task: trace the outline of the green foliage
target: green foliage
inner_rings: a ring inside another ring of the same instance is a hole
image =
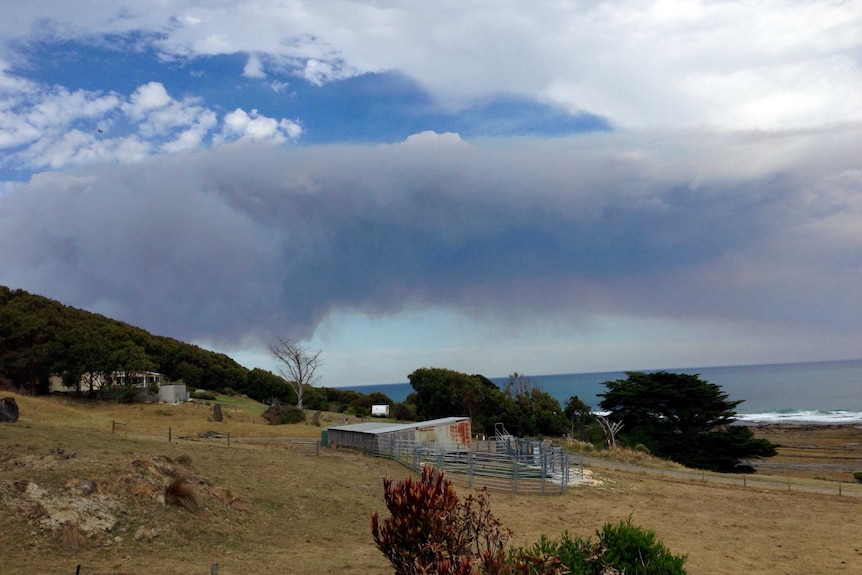
[[[529,378],[516,372],[510,375],[506,387],[506,395],[513,403],[513,408],[503,421],[508,431],[523,437],[538,436],[561,436],[569,430],[569,425],[564,412],[560,407],[559,402],[549,394],[543,391]]]
[[[632,524],[631,516],[615,525],[607,524],[598,532],[599,544],[602,550],[601,561],[628,575],[685,575],[684,564],[687,556],[674,555],[657,539],[653,531],[643,529]]]
[[[263,416],[270,425],[277,425],[303,423],[306,421],[305,412],[304,410],[292,405],[283,405],[277,402],[272,405],[264,412]]]
[[[752,467],[743,464],[743,460],[776,455],[775,445],[764,439],[755,439],[749,427],[732,425],[736,414],[735,409],[742,401],[730,401],[717,385],[701,380],[697,375],[677,374],[665,372],[648,373],[628,372],[625,380],[610,381],[603,383],[609,390],[599,396],[605,398],[599,403],[602,409],[610,412],[609,419],[624,423],[620,440],[629,445],[641,444],[657,456],[671,459],[687,466],[723,472],[752,472]]]
[[[862,471],[858,471],[853,473],[853,476],[857,483],[862,483]]]
[[[203,389],[198,389],[193,391],[190,395],[192,398],[202,400],[216,400],[216,395],[215,395],[207,390]]]
[[[504,392],[493,382],[481,375],[470,375],[443,368],[421,368],[407,376],[414,390],[407,401],[415,404],[417,418],[430,419],[454,416],[470,416],[474,431],[493,434],[496,423],[502,422],[509,431],[519,436],[562,436],[570,426],[557,400],[534,385],[528,378],[514,374]]]
[[[68,388],[85,393],[93,393],[95,379],[81,388],[80,376],[87,373],[100,374],[123,371],[155,370],[173,381],[183,380],[189,387],[216,389],[227,386],[243,392],[246,385],[247,370],[225,355],[211,352],[171,338],[155,336],[139,328],[23,291],[0,286],[0,377],[7,379],[16,387],[33,394],[47,393],[49,376],[55,373],[63,375]]]
[[[406,402],[398,402],[394,404],[392,411],[392,415],[395,419],[403,421],[414,421],[418,420],[415,404],[412,403]]]
[[[287,385],[282,378],[270,372],[257,368],[249,372],[247,379],[247,387],[245,392],[250,398],[262,403],[270,404],[276,401],[286,404],[296,404],[296,399],[295,392]]]
[[[422,419],[433,419],[454,416],[470,416],[474,430],[492,433],[496,422],[503,421],[504,414],[508,411],[505,398],[495,383],[480,375],[469,375],[444,368],[420,368],[411,373],[408,378],[414,390],[413,398],[416,408],[417,416]]]
[[[482,490],[461,502],[448,479],[426,466],[418,482],[410,478],[394,483],[388,479],[384,479],[384,500],[390,516],[381,522],[377,512],[372,514],[372,533],[375,543],[395,569],[395,575],[520,575],[601,575],[614,574],[647,575],[685,575],[684,565],[687,556],[674,555],[655,537],[655,533],[632,524],[631,517],[616,524],[606,524],[596,533],[597,541],[573,537],[566,531],[558,541],[542,535],[539,541],[531,546],[505,549],[513,534],[491,512],[486,492]]]

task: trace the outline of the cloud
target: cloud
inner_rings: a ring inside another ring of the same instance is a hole
[[[859,330],[854,319],[862,312],[862,233],[862,177],[858,159],[862,127],[847,126],[828,130],[771,134],[697,131],[591,135],[553,140],[481,140],[466,142],[428,136],[394,145],[284,148],[242,140],[191,155],[149,157],[132,165],[39,175],[0,197],[0,265],[6,283],[104,313],[176,337],[229,344],[278,335],[308,338],[325,319],[341,312],[387,317],[411,309],[445,309],[510,329],[540,319],[574,325],[598,317],[625,317],[669,323],[697,321],[831,335]],[[224,124],[246,134],[255,118],[239,110]]]
[[[297,122],[284,119],[278,120],[260,115],[256,109],[248,113],[238,107],[235,111],[225,114],[223,135],[228,139],[235,138],[260,142],[280,143],[290,139],[295,139],[299,137],[302,131],[301,127]]]
[[[61,86],[48,86],[16,77],[0,68],[0,150],[7,151],[0,160],[0,169],[27,171],[43,169],[60,169],[103,162],[133,163],[152,154],[186,152],[243,138],[259,141],[282,142],[299,138],[303,130],[297,121],[267,117],[254,110],[249,115],[240,109],[225,115],[221,127],[218,114],[192,96],[179,100],[172,97],[162,83],[153,81],[138,87],[126,97],[119,93],[82,90],[70,91]]]
[[[266,78],[266,74],[263,68],[263,65],[259,56],[255,54],[251,54],[248,58],[247,62],[243,70],[243,76],[248,78],[261,79]]]
[[[262,78],[262,58],[275,69],[319,85],[360,74],[392,71],[407,76],[428,91],[442,107],[463,108],[502,94],[601,116],[620,127],[699,127],[785,129],[862,120],[862,110],[856,103],[862,80],[858,58],[862,12],[857,2],[807,2],[800,0],[729,1],[725,2],[626,1],[607,3],[465,2],[446,0],[431,7],[416,3],[387,4],[317,0],[286,3],[273,1],[226,4],[218,0],[168,3],[143,0],[137,3],[94,1],[82,7],[47,0],[6,7],[0,33],[8,45],[46,36],[36,31],[49,25],[53,39],[87,39],[136,33],[137,42],[157,50],[166,59],[185,60],[203,56],[248,53],[244,75]]]

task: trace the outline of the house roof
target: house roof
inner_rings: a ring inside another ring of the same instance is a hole
[[[467,417],[448,417],[439,419],[417,422],[396,424],[389,422],[368,422],[356,424],[329,426],[328,429],[371,434],[375,435],[379,434],[395,432],[420,427],[426,427],[450,424],[470,419]]]

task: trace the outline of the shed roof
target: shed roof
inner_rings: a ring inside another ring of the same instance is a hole
[[[339,430],[376,435],[380,434],[400,431],[420,427],[443,425],[469,419],[468,417],[449,417],[419,422],[405,423],[398,424],[389,422],[368,422],[356,424],[331,426],[327,429],[335,430]]]

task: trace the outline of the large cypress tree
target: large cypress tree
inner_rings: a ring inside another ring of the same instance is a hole
[[[627,372],[627,379],[603,382],[608,391],[598,395],[604,399],[600,403],[601,409],[610,412],[609,418],[623,423],[620,440],[629,445],[643,444],[655,455],[676,461],[687,466],[723,472],[752,472],[746,460],[776,455],[775,445],[764,439],[755,439],[749,427],[734,425],[736,408],[742,401],[731,401],[718,385],[700,379],[699,375],[677,374],[662,371],[653,373]]]

